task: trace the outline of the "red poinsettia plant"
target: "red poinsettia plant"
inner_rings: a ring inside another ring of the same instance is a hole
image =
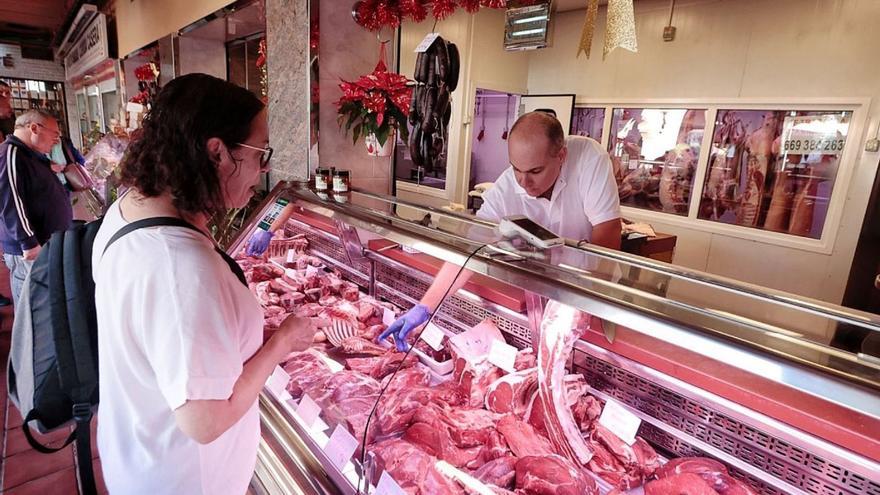
[[[389,72],[384,62],[380,61],[372,73],[360,77],[356,82],[343,81],[339,86],[343,93],[342,97],[336,102],[339,116],[337,121],[346,134],[352,131],[354,143],[361,137],[371,134],[375,135],[380,146],[384,145],[393,129],[398,129],[404,142],[408,139],[408,130],[406,124],[413,89],[407,84],[412,81],[400,74]]]

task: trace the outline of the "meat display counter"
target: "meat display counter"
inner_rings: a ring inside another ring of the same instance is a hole
[[[253,291],[266,309],[266,335],[288,314],[332,316],[349,322],[349,333],[327,332],[326,341],[294,356],[270,378],[260,398],[262,436],[255,479],[257,492],[338,494],[367,493],[520,493],[880,494],[880,358],[828,346],[835,329],[849,327],[880,332],[879,317],[618,252],[571,242],[548,251],[534,251],[498,236],[494,223],[367,193],[323,194],[298,183],[280,183],[273,191],[227,251],[243,264]],[[445,261],[474,273],[462,290],[446,298],[408,355],[375,338],[395,317],[418,302]],[[295,211],[262,260],[244,256],[245,242],[273,207],[291,202]],[[564,309],[572,309],[579,323],[557,334]]]

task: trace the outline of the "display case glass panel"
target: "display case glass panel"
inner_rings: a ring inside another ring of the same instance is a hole
[[[702,191],[698,218],[817,239],[822,236],[831,196],[852,117],[852,111],[718,110],[708,168]]]
[[[622,205],[687,216],[706,120],[706,109],[660,108],[615,108],[612,113],[611,128],[608,145]]]

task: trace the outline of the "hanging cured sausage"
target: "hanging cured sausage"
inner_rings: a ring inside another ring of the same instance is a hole
[[[460,70],[459,53],[455,44],[449,42],[438,36],[425,52],[418,54],[414,77],[417,84],[414,89],[409,116],[409,122],[413,127],[408,144],[413,163],[418,167],[422,167],[425,172],[432,172],[438,163],[442,163],[442,157],[445,153],[448,130],[452,109],[451,93],[456,89]]]

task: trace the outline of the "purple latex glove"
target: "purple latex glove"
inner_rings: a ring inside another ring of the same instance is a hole
[[[249,256],[258,257],[263,255],[268,248],[270,241],[274,235],[274,232],[258,229],[252,236],[247,243],[246,254]]]
[[[427,322],[431,314],[430,310],[426,305],[418,304],[409,310],[392,323],[378,338],[377,341],[382,341],[390,335],[392,336],[398,351],[405,352],[408,348],[406,341],[407,335],[414,329]]]

